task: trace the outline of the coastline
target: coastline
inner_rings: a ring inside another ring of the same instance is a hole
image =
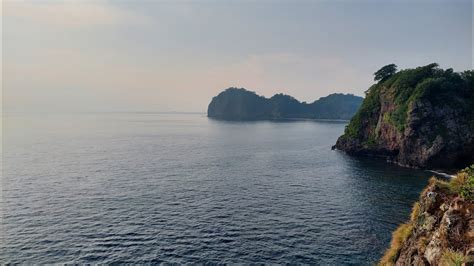
[[[445,178],[449,180],[455,178],[456,176],[455,174],[451,174],[447,173],[434,170],[427,170],[425,171],[430,172],[440,177],[441,177]]]
[[[206,116],[210,119],[219,121],[234,122],[253,122],[266,121],[275,122],[296,121],[312,121],[331,122],[347,123],[351,120],[349,119],[334,119],[314,118],[290,118],[270,119],[272,118],[264,119],[224,119],[211,116]]]

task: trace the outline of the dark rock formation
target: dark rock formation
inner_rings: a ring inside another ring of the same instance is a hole
[[[368,91],[363,103],[346,128],[344,135],[339,138],[334,148],[341,150],[353,155],[378,156],[408,167],[446,169],[463,167],[474,162],[474,90],[473,86],[474,74],[472,70],[461,73],[454,72],[450,69],[444,70],[437,68],[437,64],[431,64],[420,68],[402,70],[372,86]]]
[[[282,94],[277,94],[269,99],[258,95],[256,93],[248,91],[242,88],[228,88],[217,96],[213,98],[208,107],[208,117],[225,120],[269,120],[292,119],[336,119],[347,120],[351,118],[357,110],[362,102],[363,98],[349,94],[332,94],[309,104],[300,102],[291,96]]]

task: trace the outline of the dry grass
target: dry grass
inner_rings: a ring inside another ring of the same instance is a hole
[[[412,210],[410,217],[410,219],[412,223],[416,223],[416,219],[417,220],[420,213],[420,206],[419,202],[416,202],[413,207]]]
[[[474,165],[469,167],[457,173],[456,177],[452,178],[449,182],[438,181],[439,186],[448,189],[451,194],[459,195],[466,200],[474,200]]]
[[[439,188],[443,190],[452,195],[457,195],[461,196],[464,200],[474,200],[474,165],[464,169],[457,173],[455,177],[448,181],[439,180],[433,177],[430,180],[430,185],[435,184]]]
[[[393,232],[392,236],[392,240],[389,248],[385,253],[380,262],[379,265],[393,265],[398,257],[401,249],[403,245],[410,235],[413,229],[413,225],[411,224],[402,224]]]
[[[389,266],[394,264],[399,255],[400,251],[403,246],[405,242],[411,234],[413,230],[413,224],[416,224],[417,219],[420,214],[421,208],[419,202],[416,202],[413,207],[410,217],[410,223],[401,224],[392,234],[392,238],[390,246],[386,251],[379,263],[379,265]],[[430,184],[435,184],[437,181],[437,179],[433,178],[430,180]]]
[[[458,194],[461,190],[463,186],[467,183],[468,177],[467,173],[463,172],[461,172],[457,174],[456,177],[451,179],[449,183],[449,189],[450,189],[452,193],[454,193]]]
[[[452,250],[448,250],[444,251],[442,256],[440,260],[440,266],[459,266],[468,261],[466,260],[469,259],[460,252],[456,252]]]

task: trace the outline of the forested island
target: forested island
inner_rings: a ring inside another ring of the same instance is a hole
[[[244,88],[228,88],[213,98],[208,107],[208,117],[216,119],[227,120],[273,120],[296,119],[322,119],[349,120],[355,113],[361,105],[363,98],[355,95],[337,93],[322,97],[312,103],[301,102],[291,96],[283,94],[277,94],[268,99]]]
[[[460,169],[474,162],[474,71],[470,70],[458,73],[450,69],[441,69],[434,63],[425,66],[397,71],[397,67],[392,64],[384,67],[375,73],[376,83],[367,90],[363,103],[346,128],[344,133],[333,148],[355,155],[373,156],[382,157],[403,166],[418,168],[451,169]]]

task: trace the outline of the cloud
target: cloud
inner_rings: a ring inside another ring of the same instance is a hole
[[[450,34],[454,39],[463,40],[465,19],[453,20],[460,32],[444,30],[447,23],[435,24],[451,17],[439,21],[438,10],[428,12],[427,20],[434,23],[431,31],[414,35],[410,30],[416,21],[407,20],[410,27],[396,25],[396,29],[409,32],[403,36],[411,40],[409,46],[394,42],[392,38],[384,39],[375,34],[357,36],[352,42],[347,39],[352,27],[340,28],[355,20],[362,29],[372,29],[372,19],[364,22],[358,11],[342,21],[336,21],[338,12],[317,17],[302,4],[293,8],[302,15],[282,20],[281,14],[288,14],[287,6],[265,5],[265,13],[254,9],[254,5],[231,5],[214,2],[200,3],[161,1],[110,1],[86,0],[37,2],[17,0],[3,2],[3,42],[4,98],[9,107],[37,109],[62,105],[66,109],[73,105],[84,108],[205,111],[210,98],[229,86],[245,87],[267,96],[280,92],[289,94],[302,101],[312,101],[333,92],[349,92],[361,95],[372,82],[372,73],[379,67],[396,58],[400,67],[410,67],[434,61],[454,67],[472,63],[465,54],[473,48],[460,41],[444,53],[440,53],[445,46],[442,41],[430,42],[441,32]],[[325,32],[314,30],[319,25]],[[379,17],[376,11],[368,15]],[[371,36],[377,36],[376,42]]]
[[[21,2],[4,2],[3,15],[8,19],[17,19],[27,23],[38,24],[49,27],[72,28],[76,28],[118,25],[125,24],[145,24],[150,22],[150,18],[140,14],[140,15],[124,9],[119,8],[105,2],[72,1],[50,2],[31,2],[27,1]]]
[[[214,83],[220,85],[214,87],[214,90],[220,90],[229,86],[242,86],[269,97],[276,93],[287,93],[303,101],[313,101],[320,97],[336,92],[348,92],[359,94],[371,83],[371,76],[361,70],[360,67],[353,65],[339,56],[334,54],[318,55],[305,55],[293,53],[268,53],[264,54],[256,54],[244,57],[230,64],[221,64],[209,67],[200,71],[201,80],[209,82],[214,75]]]
[[[360,80],[364,76],[345,64],[343,60],[330,56],[317,58],[288,53],[275,53],[257,54],[235,58],[230,62],[221,61],[211,62],[204,57],[186,58],[176,58],[172,63],[161,59],[150,64],[144,64],[133,55],[109,53],[99,55],[75,49],[43,49],[31,52],[37,56],[30,63],[10,62],[4,72],[8,78],[5,83],[7,88],[16,88],[7,92],[10,105],[40,108],[62,105],[66,107],[76,104],[84,107],[93,106],[105,106],[115,109],[158,110],[181,110],[204,111],[210,99],[223,89],[232,86],[245,87],[267,97],[280,92],[289,94],[303,101],[313,101],[332,92],[347,92],[354,88],[354,81],[359,80],[358,84],[366,84],[367,80]],[[47,67],[42,63],[47,61]]]

